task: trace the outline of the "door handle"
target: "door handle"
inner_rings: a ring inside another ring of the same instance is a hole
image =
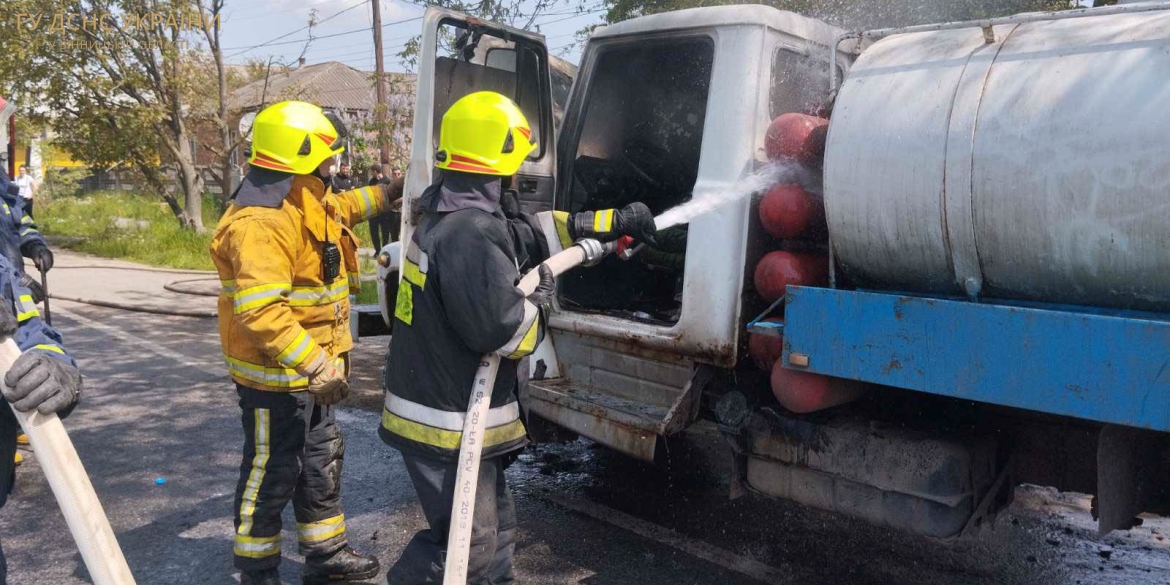
[[[525,193],[533,193],[537,192],[538,185],[538,181],[534,179],[521,179],[519,183],[519,191]]]

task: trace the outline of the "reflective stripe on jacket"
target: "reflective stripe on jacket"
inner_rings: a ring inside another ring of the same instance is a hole
[[[15,270],[24,272],[24,267],[22,254],[26,247],[34,243],[46,245],[45,239],[39,231],[34,221],[26,212],[24,199],[7,191],[8,180],[4,170],[0,168],[0,245],[2,253]]]
[[[43,353],[57,359],[77,365],[64,347],[60,333],[44,321],[32,300],[31,292],[19,284],[20,275],[6,258],[0,257],[0,290],[3,294],[3,300],[17,316],[18,325],[13,340],[22,352]],[[12,454],[15,450],[15,439],[18,426],[10,407],[0,405],[0,443],[0,454],[6,455],[0,458],[0,506],[3,506],[11,490],[13,478],[13,461]],[[57,414],[63,417],[68,415],[70,408]]]
[[[308,389],[308,375],[322,359],[338,359],[351,349],[349,294],[358,274],[357,239],[349,228],[383,211],[386,202],[380,187],[367,187],[327,196],[323,182],[313,175],[296,176],[253,168],[237,192],[236,199],[221,220],[211,243],[211,253],[222,283],[218,306],[220,336],[228,371],[237,383],[256,390],[297,391]],[[339,247],[342,255],[339,277],[327,283],[323,279],[323,247],[327,241]]]
[[[495,353],[503,356],[492,393],[483,441],[485,457],[497,456],[525,446],[527,439],[517,400],[517,360],[532,353],[543,336],[543,315],[516,286],[520,274],[544,259],[548,249],[539,250],[540,232],[531,216],[506,219],[493,198],[499,179],[460,177],[445,187],[461,189],[447,198],[451,205],[439,212],[432,196],[443,185],[436,183],[422,196],[423,216],[406,249],[395,312],[396,322],[386,369],[386,390],[380,435],[389,445],[437,459],[450,460],[457,457],[474,375],[484,354]]]

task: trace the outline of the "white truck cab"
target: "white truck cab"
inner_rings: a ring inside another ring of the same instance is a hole
[[[453,99],[484,88],[510,95],[524,110],[542,145],[522,168],[515,187],[526,211],[605,209],[642,201],[657,215],[700,193],[724,191],[766,162],[765,135],[772,124],[771,150],[798,133],[785,120],[825,119],[823,160],[806,163],[792,179],[825,207],[825,238],[773,239],[763,230],[758,197],[735,199],[679,228],[659,231],[657,244],[626,260],[615,257],[562,275],[546,341],[530,359],[524,404],[539,417],[644,461],[654,459],[664,441],[702,416],[715,421],[732,454],[732,495],[757,492],[937,538],[957,538],[981,527],[1009,502],[1019,481],[1097,495],[1101,533],[1132,526],[1135,513],[1170,511],[1170,501],[1139,486],[1165,485],[1170,439],[1151,434],[1167,409],[1146,400],[1164,379],[1163,352],[1133,349],[1164,342],[1165,315],[1105,316],[1100,307],[1126,308],[1125,299],[1151,302],[1157,255],[1166,165],[1155,148],[1167,116],[1146,97],[1167,78],[1167,4],[1149,3],[845,33],[821,22],[762,6],[707,7],[647,16],[600,29],[589,40],[559,125],[554,129],[548,57],[542,36],[431,8],[426,17],[406,209],[431,182],[438,120]],[[827,287],[817,278],[801,279],[768,306],[751,280],[765,252],[804,255],[824,264]],[[782,353],[767,371],[743,360],[749,320],[757,343],[782,331]],[[782,398],[801,394],[856,397],[805,407]],[[1125,343],[1083,341],[1118,339],[1127,326],[1143,336]],[[1004,296],[979,298],[981,283],[989,283]],[[976,268],[989,278],[964,279]]]
[[[602,28],[589,40],[560,125],[555,128],[548,53],[543,36],[433,7],[426,11],[420,59],[411,162],[405,188],[403,239],[411,237],[419,194],[431,183],[441,115],[456,99],[475,91],[494,90],[513,98],[525,113],[541,145],[519,171],[513,186],[525,211],[605,209],[642,200],[656,215],[689,199],[693,190],[727,188],[764,161],[764,133],[770,121],[782,112],[808,112],[824,101],[828,80],[828,48],[842,31],[818,21],[763,6],[728,6],[685,10],[639,18]],[[562,275],[547,346],[531,358],[527,403],[534,414],[640,459],[653,460],[659,437],[677,433],[698,418],[704,372],[736,367],[744,323],[761,309],[752,295],[745,295],[745,272],[761,254],[751,246],[751,201],[743,198],[663,235],[664,244],[625,261],[611,257],[598,266]]]

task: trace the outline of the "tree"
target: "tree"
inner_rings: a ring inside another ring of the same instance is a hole
[[[20,49],[0,58],[0,76],[24,102],[40,106],[24,113],[43,118],[56,135],[56,142],[77,159],[102,168],[126,162],[142,175],[147,185],[162,197],[183,226],[203,231],[201,199],[204,182],[195,164],[188,118],[191,97],[201,89],[194,81],[199,78],[199,54],[186,47],[189,35],[203,27],[204,17],[189,0],[10,0],[18,5],[5,10],[27,15],[15,25],[0,29],[0,44]]]
[[[228,100],[229,82],[220,39],[221,27],[220,16],[224,7],[224,0],[195,0],[198,12],[209,16],[204,21],[201,29],[207,42],[214,68],[217,91],[215,109],[212,120],[217,130],[220,142],[208,146],[218,160],[218,169],[215,173],[220,186],[221,196],[225,202],[234,190],[234,179],[232,154],[242,141],[242,137],[233,140]]]

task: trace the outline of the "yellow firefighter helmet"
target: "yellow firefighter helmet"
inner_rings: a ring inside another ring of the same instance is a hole
[[[439,150],[436,155],[436,168],[479,174],[506,176],[515,174],[529,154],[537,147],[536,139],[523,113],[512,100],[498,93],[487,91],[471,93],[456,101],[443,116],[440,132]]]
[[[343,142],[346,136],[345,126],[334,114],[324,112],[319,106],[299,101],[285,101],[267,107],[257,114],[252,126],[252,143],[249,163],[254,166],[300,175],[312,173],[323,161],[344,151]]]

